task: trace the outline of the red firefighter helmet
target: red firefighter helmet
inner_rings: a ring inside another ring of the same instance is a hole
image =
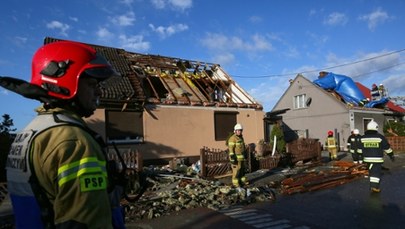
[[[331,131],[328,131],[328,136],[333,136],[333,131],[329,130]]]
[[[98,54],[94,49],[87,45],[81,43],[69,41],[60,41],[48,44],[47,44],[39,48],[32,58],[32,70],[31,83],[40,86],[46,90],[50,96],[60,99],[71,99],[76,95],[79,77],[84,73],[101,81],[115,75],[119,75],[112,67],[105,58]]]

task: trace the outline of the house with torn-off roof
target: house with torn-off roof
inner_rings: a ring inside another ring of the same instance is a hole
[[[298,137],[306,137],[318,139],[323,144],[326,139],[328,130],[332,130],[338,138],[339,145],[342,150],[346,148],[347,139],[353,129],[358,128],[361,134],[366,130],[366,126],[369,121],[373,119],[379,124],[379,132],[383,133],[383,124],[389,120],[402,120],[405,114],[405,110],[389,101],[384,107],[369,107],[347,102],[335,89],[325,89],[307,79],[303,75],[299,74],[295,79],[291,81],[289,86],[274,107],[271,112],[266,113],[266,118],[276,119],[269,116],[278,116],[282,123],[286,139],[294,139]],[[356,90],[360,90],[362,94],[365,98],[370,98],[370,90],[359,83],[356,83]]]
[[[122,49],[88,44],[103,54],[121,75],[119,79],[107,83],[107,87],[103,90],[100,107],[87,121],[90,127],[102,135],[105,140],[109,143],[115,142],[120,147],[135,149],[142,153],[144,159],[163,159],[177,157],[186,157],[199,156],[201,148],[205,147],[222,149],[226,149],[225,141],[236,123],[241,123],[244,127],[245,143],[252,143],[263,138],[263,120],[264,116],[263,107],[232,79],[218,64],[154,55],[148,55],[126,51]],[[59,39],[45,37],[45,43],[55,42]]]

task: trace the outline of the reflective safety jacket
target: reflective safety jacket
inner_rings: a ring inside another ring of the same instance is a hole
[[[384,162],[383,155],[384,157],[384,152],[388,155],[393,155],[393,150],[391,149],[389,144],[385,137],[376,131],[369,130],[365,132],[365,133],[361,138],[361,146],[360,151],[362,152],[363,156],[363,161],[367,163],[382,163]]]
[[[357,135],[353,134],[351,135],[350,135],[347,142],[347,146],[351,154],[352,153],[360,153],[359,150],[360,146],[361,148],[361,143],[360,138],[361,140],[361,135]]]
[[[231,161],[235,160],[236,161],[244,161],[245,159],[245,145],[244,141],[243,136],[239,136],[235,134],[234,134],[228,139],[228,143],[229,155]]]
[[[12,203],[15,220],[16,228],[45,228],[44,222],[51,222],[51,227],[62,228],[88,227],[93,228],[112,228],[111,211],[107,189],[107,181],[106,160],[101,147],[88,130],[83,120],[74,114],[62,109],[55,109],[50,114],[41,109],[38,116],[21,132],[17,135],[12,145],[7,162],[7,170],[8,190]],[[45,218],[43,222],[40,217]]]
[[[336,141],[337,140],[333,137],[328,137],[326,141],[326,145],[328,149],[332,149],[337,148]]]

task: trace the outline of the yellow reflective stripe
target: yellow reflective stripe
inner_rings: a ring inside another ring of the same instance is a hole
[[[380,182],[380,178],[376,177],[370,177],[370,182],[373,183],[379,183]]]
[[[235,142],[228,142],[228,145],[231,146],[232,146],[236,144]]]
[[[245,156],[241,154],[237,154],[236,157],[237,157],[237,161],[242,161],[246,158],[243,157]]]
[[[394,151],[390,148],[386,150],[384,150],[386,154],[390,154]]]
[[[58,185],[60,186],[67,182],[80,176],[87,173],[99,173],[106,177],[107,177],[106,167],[105,169],[106,162],[98,160],[96,157],[88,157],[82,159],[78,161],[73,162],[66,165],[62,166],[58,169]]]
[[[362,137],[361,142],[365,143],[363,142],[372,142],[379,143],[383,140],[380,138],[363,138]]]
[[[364,158],[363,160],[368,163],[380,163],[384,162],[383,158],[381,157],[364,157]]]

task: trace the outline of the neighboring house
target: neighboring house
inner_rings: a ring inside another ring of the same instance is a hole
[[[186,157],[199,156],[202,147],[226,149],[225,142],[229,134],[233,132],[233,126],[237,123],[241,123],[244,127],[245,143],[252,143],[263,138],[264,129],[263,120],[264,116],[263,107],[244,90],[217,64],[153,55],[147,55],[130,52],[120,49],[89,44],[104,55],[120,73],[121,77],[113,81],[107,82],[107,87],[103,91],[100,108],[96,110],[95,114],[86,120],[91,128],[100,133],[108,143],[116,142],[120,149],[135,150],[141,152],[144,159],[166,159],[176,157]],[[46,38],[45,43],[53,42],[60,39]]]
[[[405,110],[389,101],[385,109],[359,107],[345,102],[338,93],[332,90],[325,90],[304,77],[300,74],[295,78],[271,111],[266,114],[267,118],[278,112],[281,117],[285,134],[288,138],[301,137],[318,138],[323,145],[325,141],[329,130],[333,131],[337,137],[342,150],[346,148],[347,139],[351,131],[356,128],[360,130],[360,133],[364,133],[367,123],[373,119],[379,124],[379,132],[383,133],[383,124],[388,120],[395,119],[402,120],[405,114]],[[355,84],[359,87],[365,97],[370,98],[370,90],[358,83]],[[272,119],[277,119],[273,116]]]

